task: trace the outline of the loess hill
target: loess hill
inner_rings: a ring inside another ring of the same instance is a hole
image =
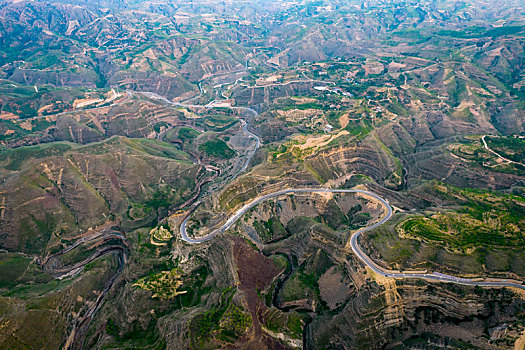
[[[348,243],[352,233],[381,219],[385,209],[374,199],[358,194],[292,194],[266,200],[248,211],[226,232],[203,244],[190,244],[181,239],[180,225],[187,217],[187,234],[197,238],[211,232],[246,203],[263,194],[296,187],[363,188],[385,198],[395,208],[392,220],[360,237],[359,245],[379,266],[391,270],[440,272],[460,277],[525,281],[525,52],[523,2],[516,0],[493,3],[475,0],[401,1],[278,0],[162,2],[149,1],[1,0],[0,5],[0,349],[211,349],[216,348],[305,349],[522,349],[525,345],[525,299],[523,291],[510,288],[485,288],[413,279],[391,279],[376,275],[353,254]]]

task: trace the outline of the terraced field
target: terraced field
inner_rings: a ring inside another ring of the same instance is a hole
[[[308,0],[154,2],[150,1],[0,0],[0,348],[77,349],[208,349],[212,348],[399,349],[409,348],[492,349],[520,349],[525,342],[525,303],[522,283],[525,279],[524,61],[525,20],[522,1],[486,2],[478,0],[421,2]]]

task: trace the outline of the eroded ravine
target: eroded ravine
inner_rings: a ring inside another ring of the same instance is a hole
[[[120,232],[114,230],[110,227],[106,227],[94,233],[79,239],[75,243],[52,255],[45,258],[41,263],[41,268],[48,273],[58,279],[71,278],[75,276],[83,270],[86,265],[102,257],[112,254],[116,257],[117,263],[117,267],[105,283],[103,287],[99,292],[95,301],[85,304],[76,316],[71,330],[63,349],[81,349],[82,347],[85,335],[93,317],[100,307],[106,295],[123,270],[129,255],[129,247],[127,241]],[[97,243],[97,248],[87,257],[81,261],[67,265],[62,265],[60,261],[61,257],[77,248],[94,244]]]
[[[525,285],[516,283],[502,279],[481,280],[475,279],[462,278],[444,274],[438,272],[426,273],[426,271],[405,273],[386,269],[381,267],[372,260],[361,248],[357,242],[363,233],[381,226],[391,218],[393,213],[393,209],[385,199],[374,193],[369,191],[357,189],[303,188],[292,188],[278,191],[258,197],[242,207],[234,214],[228,218],[224,224],[207,235],[200,237],[192,238],[187,235],[186,228],[190,215],[181,223],[180,228],[181,238],[188,243],[193,244],[197,244],[205,242],[226,231],[248,211],[255,206],[266,200],[284,195],[296,193],[356,193],[371,197],[381,203],[387,212],[380,220],[369,226],[360,229],[353,234],[347,244],[358,258],[369,268],[375,273],[387,278],[404,279],[422,279],[430,281],[451,283],[465,285],[484,287],[504,287],[517,288],[525,290]]]

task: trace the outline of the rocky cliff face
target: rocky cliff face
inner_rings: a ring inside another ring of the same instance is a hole
[[[381,215],[379,208],[365,199],[350,195],[325,196],[313,195],[296,195],[281,198],[260,205],[243,224],[238,226],[243,234],[255,241],[264,254],[271,257],[286,255],[290,269],[282,274],[269,292],[272,297],[271,308],[289,316],[297,311],[306,312],[308,316],[304,321],[303,340],[306,348],[383,349],[442,346],[446,348],[465,348],[472,347],[486,349],[512,348],[524,327],[525,305],[522,292],[508,289],[486,289],[442,283],[431,283],[419,280],[395,280],[383,278],[372,273],[344,246],[347,236],[341,233],[341,225],[355,225],[354,220],[362,216],[371,219]],[[341,222],[340,216],[334,212],[333,202],[341,212],[347,213],[349,220]],[[284,326],[281,331],[287,334]],[[303,216],[317,218],[312,220]]]
[[[462,287],[446,284],[430,284],[423,282],[377,281],[365,283],[350,297],[342,310],[335,316],[321,316],[313,321],[309,328],[311,336],[310,343],[313,347],[318,346],[328,348],[360,348],[365,346],[373,349],[407,347],[427,347],[440,344],[447,348],[457,348],[472,347],[486,349],[505,348],[512,349],[521,329],[519,315],[523,315],[524,301],[516,298],[516,292],[507,290],[484,290],[467,287]],[[499,327],[506,330],[502,333],[493,333]]]

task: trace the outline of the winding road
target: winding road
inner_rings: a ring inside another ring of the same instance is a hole
[[[432,281],[443,282],[474,286],[487,287],[510,287],[525,290],[525,285],[524,285],[501,279],[488,281],[484,280],[462,278],[435,272],[431,273],[421,272],[414,272],[406,273],[384,269],[375,263],[360,247],[358,243],[359,237],[365,232],[369,231],[378,227],[386,222],[392,217],[393,211],[390,205],[385,199],[374,193],[365,190],[355,189],[338,189],[316,188],[298,188],[282,190],[258,197],[242,207],[225,222],[221,227],[202,237],[192,238],[187,235],[186,227],[191,214],[183,221],[180,227],[181,238],[188,243],[193,244],[197,244],[205,242],[226,231],[249,210],[258,204],[268,199],[288,194],[297,193],[357,193],[369,196],[380,202],[386,210],[386,214],[380,220],[368,227],[362,228],[354,233],[350,239],[350,245],[353,252],[364,264],[377,274],[387,278],[395,278],[402,279],[417,278]]]
[[[485,149],[495,155],[502,160],[509,163],[521,165],[521,166],[525,166],[525,164],[518,162],[512,160],[504,157],[495,151],[490,148],[487,143],[485,139],[487,136],[491,136],[489,135],[484,135],[481,139]]]
[[[255,147],[253,149],[248,155],[247,159],[243,166],[239,171],[237,175],[245,171],[247,168],[251,160],[260,146],[261,142],[258,136],[251,132],[247,129],[248,123],[248,122],[243,119],[241,119],[241,121],[244,133],[248,135],[248,136],[256,141]]]
[[[381,203],[386,210],[386,214],[377,222],[369,226],[362,228],[354,233],[351,237],[349,242],[352,250],[357,257],[368,267],[375,273],[386,278],[409,279],[415,278],[431,281],[451,283],[463,285],[486,287],[510,287],[525,290],[525,285],[502,279],[485,280],[462,278],[436,272],[429,273],[423,272],[404,272],[389,270],[381,267],[372,260],[360,247],[358,243],[359,238],[363,233],[379,227],[386,222],[392,217],[393,211],[389,203],[383,198],[376,194],[369,191],[357,189],[302,188],[292,188],[278,191],[258,197],[245,205],[234,214],[221,226],[205,236],[193,238],[189,237],[187,233],[186,227],[191,215],[190,213],[181,224],[180,227],[181,238],[186,242],[192,244],[199,244],[210,240],[219,234],[223,233],[229,229],[249,210],[265,200],[288,194],[297,193],[359,193],[373,198]],[[258,136],[247,130],[248,123],[245,119],[240,118],[244,132],[251,138],[255,140],[256,144],[253,150],[249,153],[246,161],[242,168],[238,171],[234,178],[246,170],[252,158],[259,147],[261,142]],[[152,98],[160,99],[169,104],[180,107],[207,108],[215,108],[213,101],[207,105],[196,105],[169,101],[169,100],[153,93],[143,93],[143,94]],[[256,116],[258,112],[251,108],[247,107],[230,106],[225,108],[249,112]],[[483,141],[487,150],[488,148],[483,137]]]
[[[227,108],[233,110],[244,112],[247,112],[253,115],[254,117],[258,115],[257,111],[253,109],[248,107],[232,106],[225,106],[215,105],[216,102],[221,102],[215,100],[211,102],[206,105],[202,105],[190,104],[178,102],[173,102],[164,97],[152,92],[141,92],[143,95],[153,99],[160,100],[169,105],[177,107],[198,108]],[[249,152],[245,162],[241,169],[237,172],[231,180],[235,179],[239,174],[245,171],[248,167],[250,162],[257,150],[261,146],[261,141],[259,137],[247,129],[248,123],[245,119],[239,118],[242,124],[242,128],[244,133],[250,138],[255,139],[255,147]]]

